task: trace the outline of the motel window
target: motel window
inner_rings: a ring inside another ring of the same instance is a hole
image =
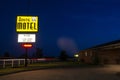
[[[85,53],[85,56],[88,56],[87,50]]]

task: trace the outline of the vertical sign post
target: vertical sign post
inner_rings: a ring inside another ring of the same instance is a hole
[[[16,31],[18,34],[18,43],[22,43],[22,45],[25,49],[25,67],[29,66],[28,65],[28,48],[31,48],[33,43],[37,42],[36,41],[36,34],[34,34],[38,32],[38,16],[17,16]]]
[[[24,44],[22,45],[25,49],[25,67],[27,67],[28,63],[28,48],[31,48],[32,46],[32,44]]]
[[[27,61],[28,57],[28,50],[29,49],[25,48],[26,52],[25,50],[26,54],[25,52],[25,67],[27,67],[28,63],[28,59]]]

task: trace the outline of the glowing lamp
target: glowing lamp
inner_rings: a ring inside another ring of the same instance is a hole
[[[74,57],[78,58],[80,56],[77,54],[75,54]]]
[[[22,46],[25,48],[31,48],[32,46],[32,44],[23,44]]]

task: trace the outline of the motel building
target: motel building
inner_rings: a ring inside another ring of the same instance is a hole
[[[79,55],[78,58],[81,62],[91,64],[97,64],[95,63],[100,64],[120,64],[120,40],[116,40],[118,41],[114,41],[107,43],[92,47],[81,51],[77,53]]]

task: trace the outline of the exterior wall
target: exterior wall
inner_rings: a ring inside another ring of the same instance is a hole
[[[78,55],[79,53],[79,57],[80,59],[79,60],[83,61],[85,63],[93,63],[108,64],[120,64],[120,40],[115,40],[117,41],[114,41],[107,43],[96,46],[85,50],[79,52]]]
[[[94,63],[94,60],[97,55],[100,64],[120,64],[120,49],[116,49],[102,50],[98,50],[88,49],[86,50],[81,51],[77,54],[79,54],[80,61],[86,63],[90,63],[90,64]]]
[[[86,63],[93,63],[92,58],[94,55],[92,51],[93,50],[85,50],[83,51],[82,51],[78,53],[79,55],[80,61]]]
[[[98,54],[100,62],[102,64],[120,64],[120,49],[111,49],[109,50],[105,50],[101,51],[98,53],[99,55]]]

